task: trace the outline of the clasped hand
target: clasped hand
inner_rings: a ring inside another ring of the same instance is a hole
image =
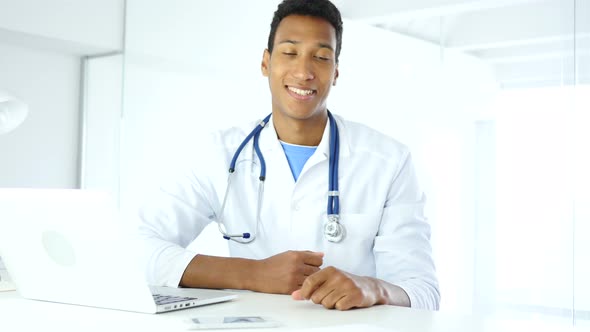
[[[367,307],[380,303],[378,296],[378,282],[375,278],[357,276],[340,270],[334,267],[320,268],[323,263],[323,253],[307,251],[289,251],[258,261],[263,271],[264,278],[259,283],[258,291],[269,293],[290,294],[296,300],[309,300],[330,309],[346,310],[357,307]]]

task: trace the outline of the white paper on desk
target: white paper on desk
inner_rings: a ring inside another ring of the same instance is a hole
[[[372,325],[364,324],[353,324],[349,325],[339,325],[315,328],[304,329],[300,331],[311,332],[356,332],[360,331],[367,332],[395,332],[395,330],[387,329],[380,327]]]

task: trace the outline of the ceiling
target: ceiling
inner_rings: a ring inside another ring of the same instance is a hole
[[[507,88],[568,85],[573,83],[582,84],[590,84],[590,0],[386,0],[333,0],[345,18],[366,23],[384,29],[437,44],[447,50],[452,49],[468,53],[490,64],[493,68],[500,86]]]

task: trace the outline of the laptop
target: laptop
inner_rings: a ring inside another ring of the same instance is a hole
[[[128,220],[123,222],[113,201],[107,193],[72,189],[12,189],[0,188],[0,255],[21,297],[30,299],[147,313],[159,313],[236,299],[236,294],[219,290],[161,287],[147,286],[138,258],[141,246]]]

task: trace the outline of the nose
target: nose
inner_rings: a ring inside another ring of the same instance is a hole
[[[293,75],[296,79],[304,81],[308,80],[312,80],[316,77],[313,68],[312,61],[306,57],[299,57],[294,64]]]

